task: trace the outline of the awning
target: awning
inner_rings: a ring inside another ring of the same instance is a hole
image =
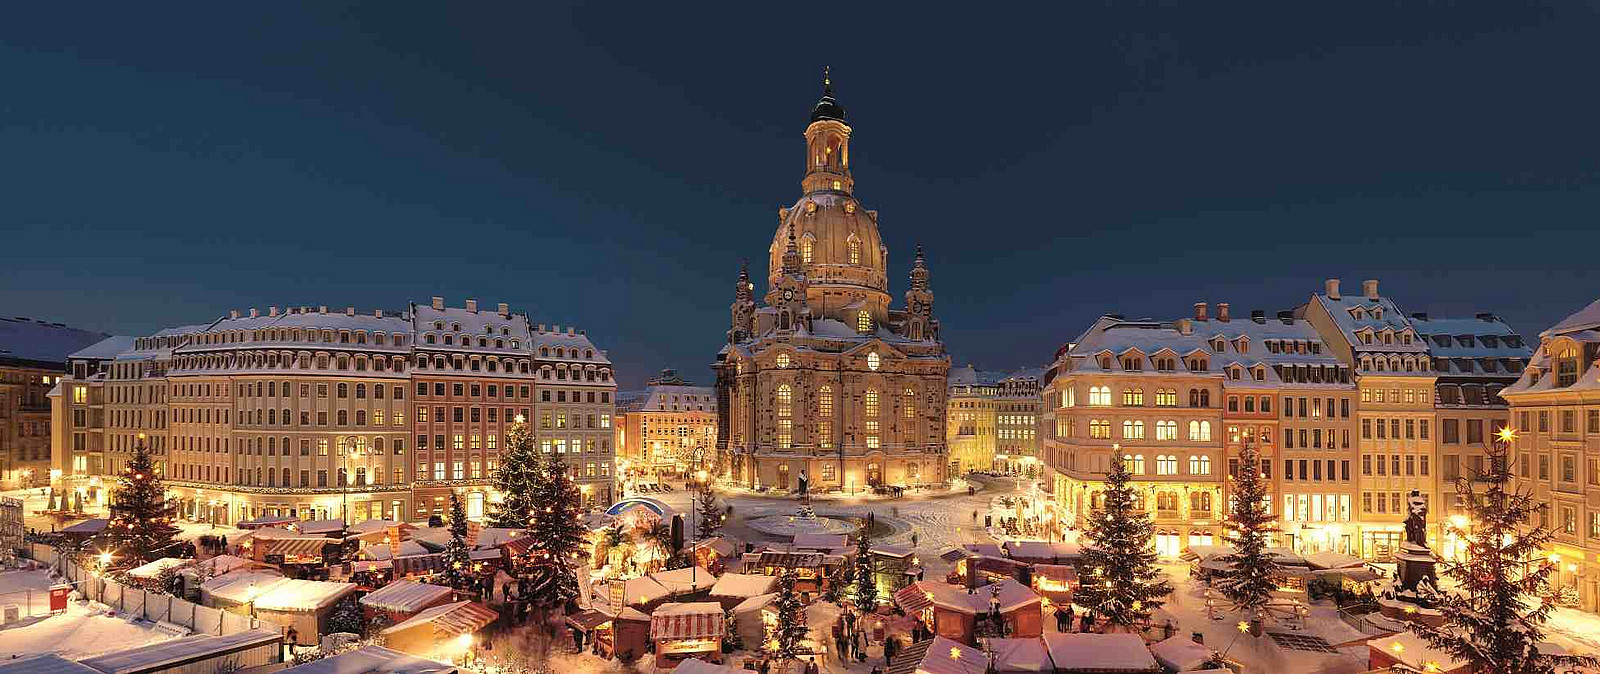
[[[394,566],[391,560],[364,560],[353,562],[352,572],[360,572],[373,571],[386,569],[390,569]]]
[[[668,604],[658,609],[652,614],[650,634],[652,639],[700,639],[721,638],[725,631],[724,614],[720,604],[709,602],[682,604]]]
[[[933,602],[927,591],[923,590],[916,582],[895,593],[893,597],[894,603],[908,615],[919,616],[923,610],[931,606]]]
[[[566,623],[583,631],[590,631],[601,625],[611,622],[615,619],[610,615],[594,609],[589,609],[568,617]]]
[[[324,537],[295,537],[291,538],[261,539],[266,546],[266,554],[278,554],[286,556],[322,557],[324,546],[331,544],[339,544],[341,540]]]
[[[443,633],[451,636],[473,633],[498,619],[499,614],[486,606],[472,601],[463,601],[427,608],[414,617],[392,627],[383,630],[383,634],[389,634],[431,623],[436,633]]]

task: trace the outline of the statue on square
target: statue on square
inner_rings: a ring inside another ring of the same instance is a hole
[[[1426,500],[1422,496],[1419,490],[1413,489],[1408,496],[1408,515],[1404,525],[1407,542],[1419,547],[1426,548],[1426,517],[1428,509]]]

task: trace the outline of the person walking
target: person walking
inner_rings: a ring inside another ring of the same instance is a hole
[[[913,548],[917,548],[919,538],[917,532],[913,531],[911,535],[911,543]]]
[[[1095,617],[1093,610],[1086,610],[1081,619],[1080,626],[1080,632],[1085,633],[1089,633],[1094,625]]]

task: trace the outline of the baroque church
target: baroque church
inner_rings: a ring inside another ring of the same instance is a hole
[[[940,338],[927,265],[919,246],[915,255],[903,309],[892,309],[887,277],[889,250],[880,237],[877,211],[867,210],[856,197],[850,166],[851,128],[825,74],[823,95],[812,111],[804,134],[806,147],[802,195],[792,207],[781,208],[769,255],[768,286],[759,306],[747,269],[740,269],[726,342],[715,362],[719,422],[717,471],[726,479],[744,486],[796,489],[803,475],[811,489],[857,491],[877,486],[907,486],[945,482],[948,478],[945,423],[946,380],[950,362]]]

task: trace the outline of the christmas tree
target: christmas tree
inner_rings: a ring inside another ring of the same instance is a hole
[[[581,509],[582,497],[567,470],[566,463],[552,452],[542,457],[538,467],[537,481],[532,496],[533,516],[528,528],[533,538],[542,549],[543,557],[539,563],[550,567],[546,570],[550,575],[550,594],[540,597],[546,607],[562,606],[578,596],[576,563],[587,534]]]
[[[1121,458],[1114,454],[1103,492],[1103,506],[1091,513],[1085,535],[1089,542],[1082,550],[1084,566],[1094,574],[1083,583],[1078,603],[1085,605],[1112,625],[1127,627],[1147,621],[1154,610],[1161,607],[1172,588],[1155,565],[1157,557],[1152,544],[1154,531],[1149,516],[1138,507],[1135,491],[1129,484],[1131,478]]]
[[[725,631],[722,644],[725,652],[732,652],[745,649],[741,632],[737,628],[737,617],[731,608],[725,611],[724,619]]]
[[[695,540],[702,541],[715,536],[720,528],[722,517],[722,510],[711,487],[707,484],[701,487],[697,504],[698,509]]]
[[[499,468],[491,473],[491,484],[502,496],[502,500],[496,507],[490,519],[491,526],[518,529],[524,529],[529,526],[534,496],[539,479],[540,457],[528,428],[526,420],[519,415],[507,434]]]
[[[464,507],[456,493],[451,493],[451,519],[449,527],[450,537],[446,545],[443,561],[442,584],[457,590],[467,590],[476,582],[472,572],[472,564],[466,540],[468,530]]]
[[[807,633],[807,629],[803,618],[801,601],[795,589],[795,571],[790,568],[784,570],[779,577],[779,592],[775,602],[777,615],[768,646],[769,655],[779,660],[793,659]]]
[[[1544,674],[1600,664],[1594,657],[1540,653],[1538,646],[1544,637],[1543,626],[1554,607],[1554,593],[1538,597],[1548,585],[1556,563],[1546,561],[1542,551],[1554,533],[1545,527],[1529,526],[1533,512],[1549,506],[1536,500],[1530,492],[1506,488],[1512,477],[1507,457],[1509,441],[1515,441],[1515,433],[1504,429],[1499,438],[1506,443],[1489,449],[1489,465],[1482,473],[1457,479],[1458,502],[1465,504],[1471,528],[1456,527],[1455,534],[1468,544],[1463,560],[1446,564],[1444,575],[1458,582],[1459,591],[1437,591],[1430,597],[1444,618],[1442,625],[1430,626],[1419,621],[1410,623],[1410,629],[1431,645],[1472,666],[1472,671],[1502,674]],[[1474,483],[1487,487],[1474,496]]]
[[[112,496],[111,521],[105,531],[104,537],[115,548],[114,557],[127,563],[135,560],[152,561],[160,557],[174,544],[173,537],[178,530],[170,524],[173,512],[172,504],[165,502],[162,480],[141,434],[134,447],[134,453],[125,466]]]
[[[857,542],[857,551],[855,563],[855,595],[854,599],[857,609],[864,615],[876,610],[878,596],[875,571],[867,527],[862,525]]]
[[[1263,608],[1283,580],[1282,569],[1267,551],[1268,535],[1278,531],[1268,510],[1266,488],[1261,478],[1258,452],[1253,443],[1247,441],[1239,454],[1239,475],[1233,477],[1234,491],[1225,539],[1235,551],[1221,558],[1230,567],[1221,574],[1219,588],[1238,610],[1256,614]]]
[[[347,633],[359,635],[363,635],[366,629],[363,614],[355,596],[351,595],[340,600],[328,617],[327,628],[330,633]]]

